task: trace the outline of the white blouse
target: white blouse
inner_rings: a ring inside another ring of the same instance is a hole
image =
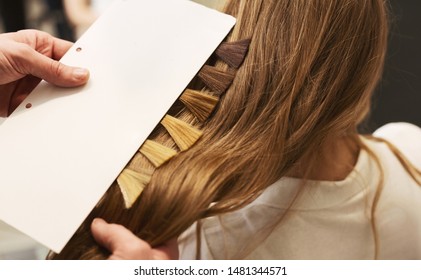
[[[361,151],[354,170],[342,181],[308,181],[300,193],[296,191],[304,185],[301,179],[283,178],[266,189],[264,193],[253,202],[242,209],[222,216],[209,218],[203,221],[201,236],[201,259],[208,259],[373,259],[375,255],[375,244],[371,218],[371,211],[375,193],[379,186],[380,173],[374,161],[366,151]],[[375,214],[376,222],[378,259],[421,259],[421,188],[409,175],[395,156],[386,145],[362,138],[367,145],[379,157],[384,173],[384,182]],[[413,125],[405,123],[396,123],[386,125],[375,132],[375,136],[385,138],[395,145],[417,168],[421,169],[421,129]],[[179,238],[180,255],[181,259],[194,259],[196,252],[196,227],[194,225]],[[291,207],[291,197],[299,193]]]

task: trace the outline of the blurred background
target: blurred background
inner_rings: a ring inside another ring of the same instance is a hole
[[[421,24],[421,1],[409,0],[390,0],[392,13],[391,20],[391,30],[389,48],[384,77],[373,99],[373,109],[370,117],[364,125],[360,128],[362,132],[369,133],[385,123],[403,121],[410,122],[421,126],[421,112],[419,108],[421,104],[421,33],[418,28]],[[33,28],[43,30],[54,35],[74,42],[95,20],[107,7],[114,0],[0,0],[0,32],[11,32],[27,28]],[[0,221],[0,259],[44,259],[48,250],[36,242],[8,226]],[[223,5],[224,0],[194,0],[212,8],[217,8]]]

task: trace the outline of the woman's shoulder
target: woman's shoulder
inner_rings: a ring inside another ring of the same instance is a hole
[[[374,135],[378,137],[383,137],[388,138],[389,141],[396,140],[400,141],[406,139],[402,139],[403,136],[407,136],[407,137],[411,138],[406,140],[409,140],[420,139],[421,135],[421,128],[413,124],[404,122],[393,122],[395,123],[390,123],[386,124],[375,130]]]
[[[417,167],[421,168],[421,128],[415,125],[409,123],[401,122],[395,123],[390,123],[383,126],[377,129],[373,134],[376,137],[381,138],[386,140],[392,144],[411,162]]]

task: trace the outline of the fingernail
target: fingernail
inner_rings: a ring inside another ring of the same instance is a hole
[[[87,69],[81,68],[75,68],[73,71],[73,75],[74,79],[79,80],[85,80],[89,75],[89,71]]]
[[[105,224],[107,223],[102,219],[100,218],[95,218],[92,223],[92,225],[97,226],[99,226]]]

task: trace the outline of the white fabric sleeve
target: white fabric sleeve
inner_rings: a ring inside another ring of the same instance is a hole
[[[416,166],[421,169],[421,128],[415,125],[408,123],[400,122],[398,123],[390,123],[383,126],[376,130],[373,134],[375,136],[387,140],[399,149],[405,156],[411,162]]]

